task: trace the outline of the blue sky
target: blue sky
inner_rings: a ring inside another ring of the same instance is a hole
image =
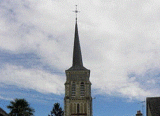
[[[92,83],[92,96],[97,98],[93,100],[93,112],[94,116],[135,116],[137,110],[145,110],[140,102],[151,96],[160,96],[160,47],[160,6],[160,0],[154,0],[150,1],[146,0],[95,0],[93,1],[87,0],[8,0],[0,0],[0,107],[9,112],[6,106],[9,105],[10,100],[17,98],[25,98],[35,110],[35,116],[47,116],[51,110],[54,103],[59,102],[63,108],[65,75],[64,71],[72,65],[72,57],[75,21],[75,16],[74,12],[76,3],[80,12],[78,15],[78,26],[84,66],[91,70],[91,74],[90,79]]]

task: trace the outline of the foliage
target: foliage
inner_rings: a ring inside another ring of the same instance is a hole
[[[61,108],[59,103],[55,103],[51,112],[51,115],[47,115],[50,116],[64,116],[64,112],[63,112],[62,108]]]
[[[7,106],[8,109],[10,109],[10,113],[8,113],[12,116],[33,116],[34,109],[31,108],[28,102],[24,99],[15,99],[14,101],[10,101],[10,105]]]

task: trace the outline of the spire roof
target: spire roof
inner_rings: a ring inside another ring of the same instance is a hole
[[[72,67],[67,70],[89,70],[84,67],[83,66],[82,56],[81,51],[79,39],[78,29],[77,18],[77,13],[79,13],[79,11],[77,9],[77,4],[76,6],[76,10],[72,12],[75,12],[76,16],[75,30],[74,41],[73,54],[73,58]]]
[[[75,26],[75,30],[74,43],[73,56],[73,62],[72,66],[82,66],[83,67],[82,57],[81,52],[80,44],[79,40],[78,29],[77,20]]]
[[[76,19],[75,30],[74,41],[73,54],[73,58],[72,67],[69,69],[67,70],[85,70],[83,69],[87,70],[86,69],[83,65],[82,56],[81,51],[79,37],[78,30],[77,17]]]

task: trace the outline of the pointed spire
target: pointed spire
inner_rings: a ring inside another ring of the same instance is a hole
[[[75,12],[76,13],[76,17],[75,30],[74,41],[73,56],[73,60],[72,67],[69,68],[68,71],[71,70],[89,70],[87,69],[86,69],[83,65],[82,57],[80,45],[79,38],[78,29],[77,18],[77,14],[79,11],[77,9],[77,4],[76,6],[76,10],[72,12]]]
[[[81,51],[79,39],[78,28],[77,21],[76,19],[75,30],[74,43],[73,56],[73,66],[72,64],[73,68],[75,66],[83,67],[83,65]]]

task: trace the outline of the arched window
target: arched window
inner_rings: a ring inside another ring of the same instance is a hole
[[[72,84],[72,94],[70,95],[75,96],[76,94],[76,85],[74,81]]]
[[[81,82],[80,89],[80,95],[83,96],[85,95],[85,89],[84,84],[85,83]]]
[[[77,113],[79,113],[79,104],[77,104]]]

